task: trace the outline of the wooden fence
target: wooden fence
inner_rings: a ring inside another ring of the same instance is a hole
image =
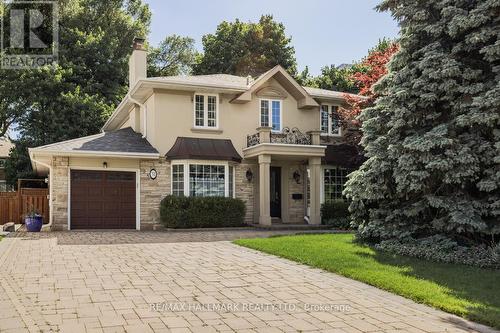
[[[48,223],[49,219],[49,213],[48,188],[19,188],[17,192],[0,192],[0,225],[9,222],[24,223],[24,216],[33,209],[43,216],[44,223]]]

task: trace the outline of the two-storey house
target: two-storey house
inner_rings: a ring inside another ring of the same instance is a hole
[[[344,93],[300,86],[283,68],[277,66],[256,78],[220,74],[194,76],[146,77],[146,52],[143,48],[143,40],[135,39],[130,62],[130,90],[105,124],[99,134],[30,149],[30,155],[34,169],[41,174],[49,174],[52,229],[132,228],[137,229],[155,229],[159,224],[160,201],[168,194],[190,196],[223,196],[243,199],[247,207],[246,222],[250,224],[293,223],[320,224],[320,202],[340,198],[349,166],[348,158],[340,145],[325,145],[341,141],[342,131],[335,115],[336,109],[344,102]]]

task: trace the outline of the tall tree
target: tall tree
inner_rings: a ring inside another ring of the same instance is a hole
[[[353,74],[362,69],[355,63],[351,65],[342,66],[338,66],[332,65],[323,67],[319,76],[315,78],[316,87],[323,89],[333,90],[342,92],[351,93],[355,94],[359,92],[359,88],[357,86],[355,81],[352,77]]]
[[[67,0],[59,2],[59,57],[57,66],[26,70],[11,71],[10,77],[0,77],[0,89],[8,85],[7,79],[14,80],[17,91],[12,91],[8,98],[15,101],[17,97],[22,103],[7,103],[7,108],[15,109],[16,121],[20,135],[16,149],[23,149],[10,155],[20,161],[27,159],[25,147],[42,145],[54,142],[97,133],[106,119],[125,94],[127,89],[128,57],[131,51],[131,42],[134,36],[145,36],[148,30],[150,18],[149,8],[139,0],[113,0],[109,1],[89,0]],[[26,174],[29,170],[19,169],[19,161],[14,160],[6,166],[12,168],[8,173],[12,183],[18,175]],[[6,109],[1,109],[0,114],[4,114]]]
[[[296,66],[295,51],[291,44],[291,38],[286,36],[284,24],[275,22],[271,15],[263,15],[257,23],[244,23],[237,19],[233,22],[225,21],[219,24],[215,33],[203,36],[203,53],[198,62],[194,67],[194,74],[208,74],[223,73],[244,76],[249,75],[256,76],[270,69],[278,64],[282,66],[292,75],[296,76]]]
[[[360,63],[356,65],[358,71],[353,71],[349,74],[348,79],[353,82],[359,91],[357,93],[363,97],[350,94],[345,94],[346,104],[339,109],[339,115],[344,127],[348,129],[346,139],[353,144],[358,145],[361,138],[361,133],[360,129],[361,123],[358,117],[363,109],[373,106],[378,94],[374,91],[373,87],[387,72],[387,65],[391,58],[397,51],[399,47],[397,43],[383,39],[377,46],[370,50],[368,56],[363,59]]]
[[[361,89],[366,85],[360,77],[370,71],[373,73],[368,73],[368,76],[372,77],[381,78],[375,75],[374,70],[370,68],[375,65],[378,68],[370,58],[374,58],[374,54],[383,54],[387,53],[389,48],[394,47],[394,42],[387,38],[383,38],[378,41],[377,45],[368,50],[368,55],[363,59],[354,61],[352,64],[345,64],[337,66],[333,65],[325,66],[321,69],[321,75],[308,79],[308,83],[315,87],[324,89],[333,90],[354,94],[359,94]]]
[[[389,63],[389,72],[374,88],[379,97],[374,107],[366,109],[361,113],[363,136],[362,143],[369,159],[351,176],[344,193],[352,200],[350,209],[361,238],[376,241],[389,238],[418,237],[440,234],[467,242],[485,242],[497,239],[500,232],[500,114],[498,108],[500,104],[500,60],[499,43],[500,3],[496,0],[449,1],[445,0],[385,0],[378,8],[382,10],[389,10],[401,23],[400,50]]]
[[[194,47],[194,39],[187,37],[183,37],[175,34],[166,37],[159,45],[158,47],[150,47],[148,55],[148,76],[156,77],[161,76],[171,76],[185,74],[189,74],[197,56],[197,53]]]

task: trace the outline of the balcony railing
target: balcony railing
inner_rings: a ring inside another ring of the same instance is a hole
[[[259,132],[251,135],[247,135],[247,147],[251,147],[263,143],[289,144],[294,145],[306,145],[319,144],[319,131],[311,131],[306,133],[302,133],[298,128],[291,128],[285,127],[281,132],[277,133],[271,131],[271,127],[260,127],[256,130]]]

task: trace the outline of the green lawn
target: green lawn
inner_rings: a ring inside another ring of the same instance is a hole
[[[329,234],[325,235],[308,235],[276,237],[259,239],[245,239],[234,241],[237,244],[286,258],[315,267],[321,268],[377,287],[411,299],[417,302],[426,304],[480,323],[500,328],[500,271],[483,269],[460,265],[443,264],[407,257],[393,255],[354,243],[352,234]]]

